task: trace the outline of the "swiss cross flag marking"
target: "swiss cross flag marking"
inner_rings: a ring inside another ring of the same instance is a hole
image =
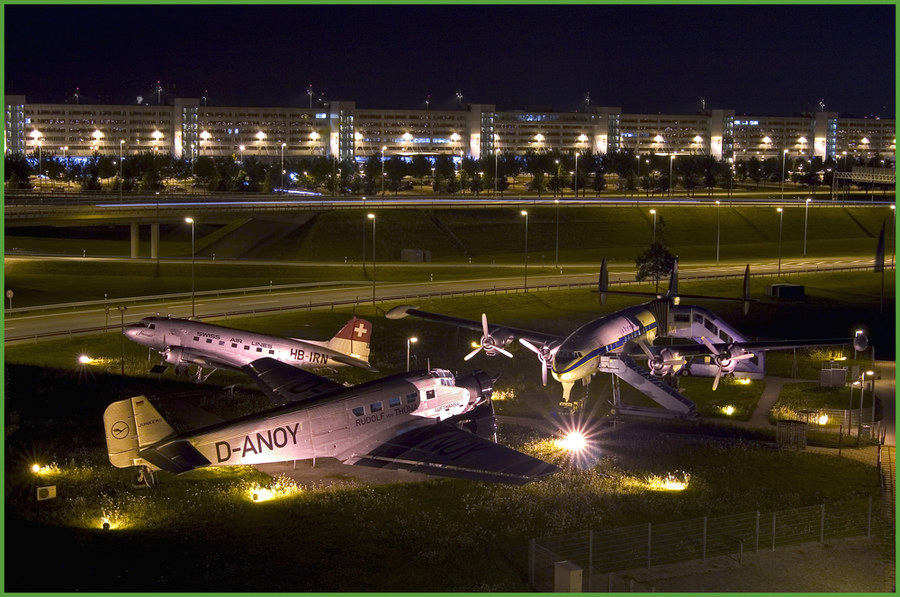
[[[355,329],[354,327],[354,332],[361,338],[364,336],[367,331],[367,329],[361,322]]]

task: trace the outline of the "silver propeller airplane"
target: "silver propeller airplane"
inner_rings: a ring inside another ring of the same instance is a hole
[[[458,379],[448,371],[439,369],[394,375],[349,388],[267,357],[242,367],[277,405],[272,409],[184,433],[176,433],[144,395],[111,403],[103,414],[110,463],[119,468],[141,467],[141,480],[150,483],[158,469],[178,474],[201,467],[247,465],[329,457],[336,458],[345,464],[414,471],[433,475],[521,485],[557,472],[558,467],[491,441],[496,429],[491,397],[493,380],[481,370]]]
[[[198,367],[196,377],[198,382],[205,381],[217,368],[238,370],[258,358],[269,357],[299,368],[309,368],[348,365],[375,371],[368,361],[373,326],[369,321],[353,317],[330,341],[320,341],[272,336],[184,319],[161,317],[149,317],[125,327],[123,333],[134,342],[158,351],[166,363],[175,366],[178,373],[185,374],[192,364]],[[158,365],[153,372],[165,370],[166,365]],[[204,377],[203,368],[211,369]]]
[[[697,416],[694,403],[660,378],[680,373],[714,376],[713,390],[723,375],[741,372],[746,376],[761,377],[764,372],[762,353],[772,350],[853,344],[858,351],[867,347],[867,337],[801,340],[748,341],[733,327],[706,308],[680,304],[680,298],[743,301],[745,311],[753,299],[749,299],[749,265],[745,271],[743,298],[731,298],[696,295],[679,295],[677,289],[677,261],[674,267],[668,291],[662,294],[609,290],[606,259],[602,263],[598,288],[601,305],[606,303],[607,294],[623,294],[654,297],[650,302],[625,308],[592,320],[565,337],[489,323],[484,313],[480,322],[418,310],[411,306],[398,306],[387,312],[386,317],[396,319],[411,316],[482,332],[480,344],[464,357],[467,361],[481,351],[488,356],[514,356],[504,348],[516,340],[536,355],[540,363],[542,382],[547,385],[547,371],[562,384],[564,404],[568,403],[575,382],[581,381],[586,391],[593,375],[598,372],[607,372],[631,385],[664,407],[669,414],[691,419]],[[654,346],[656,338],[684,338],[692,342]],[[614,401],[618,410],[623,413],[629,408],[619,403],[617,387],[614,383]],[[642,368],[635,359],[647,360],[647,369]],[[698,357],[709,364],[694,364]]]

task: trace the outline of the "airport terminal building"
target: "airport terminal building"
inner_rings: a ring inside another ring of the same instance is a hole
[[[491,104],[468,104],[457,110],[390,110],[359,108],[353,101],[331,101],[320,107],[210,107],[198,98],[176,98],[166,105],[30,104],[24,95],[5,95],[5,152],[80,157],[96,152],[123,156],[152,150],[182,158],[205,156],[256,156],[267,161],[317,155],[362,160],[382,152],[388,156],[439,155],[479,158],[500,154],[547,150],[600,153],[628,150],[639,154],[710,155],[718,160],[760,158],[813,156],[892,160],[896,150],[895,119],[840,117],[837,113],[824,111],[798,116],[739,116],[735,110],[709,110],[696,114],[628,114],[618,107],[589,107],[577,112],[498,110]]]

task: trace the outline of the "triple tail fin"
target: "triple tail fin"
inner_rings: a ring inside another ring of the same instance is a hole
[[[367,320],[354,317],[327,343],[327,347],[331,349],[367,363],[369,362],[370,346],[373,325]]]

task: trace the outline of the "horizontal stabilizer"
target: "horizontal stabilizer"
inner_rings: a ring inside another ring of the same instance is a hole
[[[210,465],[210,461],[205,457],[186,439],[179,439],[160,445],[152,446],[139,452],[139,456],[159,469],[176,474],[184,473],[199,467]]]

